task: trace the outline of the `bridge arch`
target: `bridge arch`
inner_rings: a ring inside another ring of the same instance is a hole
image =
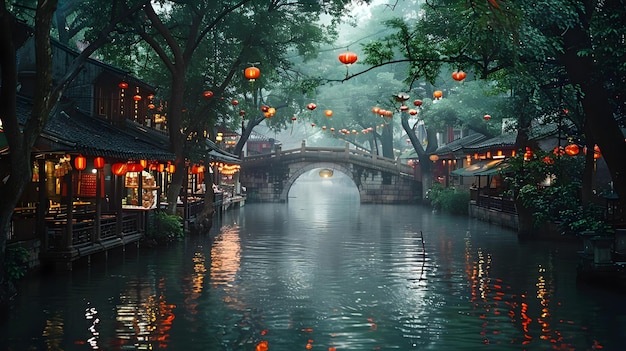
[[[355,186],[359,190],[359,194],[361,197],[361,190],[358,186],[349,167],[341,163],[329,162],[315,162],[313,163],[308,163],[301,167],[295,169],[288,179],[284,184],[284,186],[280,196],[280,200],[285,202],[287,201],[289,192],[292,186],[297,180],[300,176],[315,169],[329,169],[333,171],[333,172],[338,171],[343,173],[351,179]]]

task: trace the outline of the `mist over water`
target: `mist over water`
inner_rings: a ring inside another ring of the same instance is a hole
[[[229,210],[208,234],[188,237],[185,241],[169,247],[110,253],[108,259],[94,259],[91,266],[79,265],[71,273],[32,277],[22,283],[16,305],[1,328],[2,346],[9,350],[256,350],[266,344],[269,350],[472,350],[492,348],[496,350],[595,350],[620,350],[626,341],[626,302],[620,293],[575,283],[578,243],[519,242],[514,232],[471,219],[432,213],[429,208],[416,205],[385,205],[360,204],[357,189],[348,177],[336,171],[331,178],[320,179],[317,169],[302,176],[291,188],[287,204],[247,204],[239,210]]]

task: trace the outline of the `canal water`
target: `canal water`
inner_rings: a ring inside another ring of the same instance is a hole
[[[355,185],[340,179],[319,181],[304,177],[290,191],[288,204],[246,204],[241,210],[228,210],[209,233],[191,236],[174,246],[112,252],[105,261],[102,257],[79,265],[70,273],[31,277],[21,283],[17,303],[0,326],[2,349],[15,351],[34,350],[282,350],[521,350],[626,350],[626,297],[619,292],[590,285],[577,284],[575,270],[580,243],[520,242],[513,231],[464,217],[433,213],[429,208],[416,205],[359,204]]]

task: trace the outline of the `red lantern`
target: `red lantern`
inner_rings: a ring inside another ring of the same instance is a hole
[[[374,114],[379,114],[380,108],[378,107],[374,107],[373,106],[372,111]]]
[[[127,165],[127,172],[139,172],[143,171],[144,167],[139,163],[130,163],[128,164]]]
[[[296,117],[294,116],[292,117],[291,118],[292,121],[296,121]]]
[[[262,112],[268,112],[268,111],[270,107],[266,105],[262,105],[264,106],[260,106],[262,107],[260,108]]]
[[[410,109],[409,108],[408,113],[413,116],[418,114],[418,111],[414,109]]]
[[[418,107],[419,107],[423,104],[422,100],[421,100],[417,99],[419,100],[414,100],[413,104]]]
[[[151,103],[152,104],[148,104],[147,107],[150,109],[154,109],[155,107],[155,105]]]
[[[133,100],[137,102],[142,100],[142,97],[138,94],[133,96]]]
[[[441,92],[443,91],[438,90],[436,91],[434,91],[433,96],[435,99],[439,99],[442,98],[443,93]]]
[[[158,166],[158,172],[162,173],[162,171],[163,173],[165,169],[165,165],[161,163]]]
[[[172,174],[175,173],[176,168],[174,164],[169,164],[167,167],[167,172],[172,173]]]
[[[96,169],[100,169],[104,168],[105,163],[105,159],[102,157],[97,157],[95,158],[94,159],[94,168]]]
[[[148,164],[147,160],[140,160],[139,164],[140,162],[140,164],[143,168],[144,170],[148,165]]]
[[[234,106],[238,105],[239,101],[238,103],[238,100],[235,99],[231,101],[231,104]]]
[[[191,169],[191,173],[193,174],[197,174],[199,173],[198,166],[199,165],[193,165]]]
[[[351,52],[343,52],[345,53],[341,53],[338,57],[339,61],[343,63],[344,64],[349,65],[354,63],[357,61],[358,57],[355,53]]]
[[[77,170],[81,171],[85,169],[86,167],[86,159],[84,156],[80,155],[78,155],[74,160],[74,165]]]
[[[251,81],[254,81],[260,77],[260,69],[256,67],[247,67],[245,71],[245,77]]]
[[[461,81],[465,79],[467,75],[464,71],[456,71],[452,73],[452,78],[457,81]]]
[[[408,111],[409,107],[408,109],[408,106],[404,105],[401,105],[400,108],[401,111]]]
[[[311,123],[311,127],[315,127],[317,125],[315,123]]]
[[[123,81],[119,83],[118,86],[121,89],[127,89],[129,86],[127,82]]]
[[[114,163],[113,165],[112,163],[111,169],[112,173],[117,176],[122,176],[126,174],[127,170],[127,164],[125,163]]]
[[[489,121],[491,118],[491,116],[487,114],[483,116],[484,120]]]
[[[327,117],[331,117],[333,115],[333,111],[331,110],[327,110],[326,109],[325,114]]]
[[[209,98],[213,97],[213,92],[211,91],[205,91],[204,90],[203,95],[205,98]]]
[[[245,117],[246,111],[245,110],[241,110],[239,113],[239,115],[243,117],[244,115]]]
[[[543,162],[549,165],[550,165],[554,164],[554,160],[553,158],[549,156],[546,156],[543,158]]]
[[[313,103],[309,103],[307,106],[307,110],[308,109],[312,111],[315,110],[317,106],[315,106],[317,105]]]
[[[580,149],[578,145],[576,144],[570,144],[565,147],[565,153],[569,156],[573,156],[577,155],[580,151]]]
[[[602,155],[600,149],[598,145],[595,145],[594,148],[594,159],[598,159],[602,157]]]

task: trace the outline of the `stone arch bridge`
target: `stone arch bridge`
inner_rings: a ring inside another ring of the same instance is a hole
[[[318,168],[341,172],[350,177],[358,189],[361,203],[412,203],[421,196],[421,183],[415,180],[412,167],[394,160],[358,150],[350,149],[348,144],[343,148],[306,147],[304,140],[301,148],[245,157],[241,165],[240,182],[246,189],[248,201],[265,202],[286,202],[290,188],[302,174]]]

